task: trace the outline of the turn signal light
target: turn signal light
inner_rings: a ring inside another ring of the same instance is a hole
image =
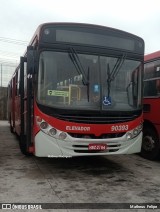
[[[43,121],[43,122],[40,123],[40,128],[43,129],[47,129],[48,125],[48,123]]]
[[[38,121],[36,122],[42,122],[42,118],[38,116],[37,116],[36,120]]]

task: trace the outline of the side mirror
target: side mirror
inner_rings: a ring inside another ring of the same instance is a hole
[[[27,74],[31,74],[31,75],[35,73],[36,62],[37,60],[36,61],[37,57],[36,50],[34,50],[33,46],[28,46],[27,49]]]

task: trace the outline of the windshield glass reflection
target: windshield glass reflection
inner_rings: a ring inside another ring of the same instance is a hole
[[[39,103],[48,106],[55,108],[60,108],[86,110],[103,110],[120,111],[118,110],[126,111],[135,110],[141,107],[141,65],[140,61],[128,60],[124,54],[120,58],[95,55],[77,54],[73,48],[68,52],[57,52],[45,51],[41,53],[39,62],[38,85],[37,95]]]

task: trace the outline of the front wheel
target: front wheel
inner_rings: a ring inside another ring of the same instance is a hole
[[[142,146],[141,151],[141,156],[147,159],[151,160],[155,160],[159,158],[160,154],[160,144],[158,136],[156,132],[153,128],[149,127],[144,127],[143,134]]]
[[[11,123],[11,114],[9,120],[10,128],[10,132],[13,133],[14,133],[14,130]]]
[[[20,135],[19,143],[20,149],[22,153],[23,154],[27,156],[31,156],[32,154],[27,151],[27,139],[26,135]]]

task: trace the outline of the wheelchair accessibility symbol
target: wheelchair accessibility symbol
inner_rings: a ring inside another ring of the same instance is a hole
[[[107,106],[111,105],[111,97],[106,97],[105,95],[103,102],[104,105]]]

